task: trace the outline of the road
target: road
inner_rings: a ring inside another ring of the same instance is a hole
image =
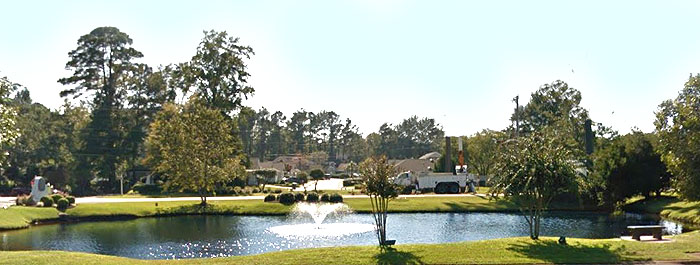
[[[15,203],[16,197],[0,197],[0,209],[9,207],[10,206],[15,205]]]

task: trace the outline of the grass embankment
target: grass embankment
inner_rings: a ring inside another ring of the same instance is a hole
[[[119,217],[139,217],[196,214],[251,215],[283,215],[289,213],[293,206],[284,205],[279,203],[266,203],[261,200],[237,200],[233,201],[209,201],[208,207],[199,207],[198,201],[152,202],[140,202],[80,204],[65,211],[71,218],[95,219],[107,219]],[[487,198],[470,196],[471,197],[437,197],[403,198],[392,201],[390,208],[391,212],[457,212],[480,211],[508,211],[515,210],[513,205],[504,200],[494,201]],[[6,210],[0,210],[0,230],[23,228],[36,221],[44,221],[58,218],[58,211],[53,208],[21,207],[12,207]],[[366,213],[372,209],[368,198],[347,198],[344,202],[357,212]]]
[[[35,221],[41,221],[55,219],[58,217],[58,211],[54,208],[26,207],[11,207],[7,209],[0,209],[0,230],[4,230],[25,228]]]
[[[671,260],[698,260],[700,257],[689,254],[700,252],[700,232],[694,232],[672,237],[673,242],[665,243],[646,243],[616,239],[568,239],[568,245],[558,245],[555,238],[546,238],[536,241],[525,238],[514,238],[442,244],[397,245],[393,251],[382,252],[375,246],[360,246],[302,249],[268,253],[257,255],[207,259],[165,260],[140,260],[92,254],[55,251],[40,251],[0,252],[0,263],[5,264],[437,264],[494,264],[535,263],[616,263],[628,261]]]
[[[700,226],[700,201],[683,201],[674,196],[661,196],[659,197],[652,197],[644,199],[639,198],[635,198],[629,201],[623,208],[626,211],[658,214],[665,218],[696,226]]]

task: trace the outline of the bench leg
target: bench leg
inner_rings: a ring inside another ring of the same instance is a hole
[[[658,240],[662,240],[662,233],[660,232],[656,233],[654,233],[653,237]]]
[[[633,232],[632,235],[632,239],[636,240],[640,240],[640,235],[642,234]]]

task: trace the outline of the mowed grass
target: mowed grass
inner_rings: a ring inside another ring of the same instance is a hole
[[[491,200],[485,196],[460,196],[458,197],[423,197],[401,198],[393,199],[389,204],[389,212],[484,212],[516,211],[517,207],[513,204],[505,200]],[[348,198],[343,201],[356,212],[365,213],[372,211],[370,199],[365,198]]]
[[[54,208],[26,207],[16,207],[14,206],[7,209],[0,209],[0,229],[19,229],[28,227],[32,222],[37,221],[48,220],[57,218],[59,212]]]
[[[213,214],[228,215],[284,215],[289,213],[294,205],[284,205],[276,202],[266,203],[261,199],[251,200],[209,201],[208,207],[200,207],[198,201],[150,202],[89,203],[84,203],[68,209],[66,213],[71,217],[90,219],[100,219],[158,216],[179,215]],[[424,197],[398,198],[391,201],[388,211],[397,213],[420,212],[502,212],[517,211],[517,206],[506,200],[492,200],[485,196],[450,196],[448,197]],[[22,207],[12,207],[8,210],[0,210],[0,229],[11,229],[27,227],[31,222],[58,218],[58,211],[52,208]],[[360,213],[367,213],[371,211],[370,199],[366,198],[347,198],[343,201],[353,210]],[[551,209],[558,210],[585,210],[574,204],[554,204]]]
[[[197,214],[246,215],[284,215],[289,213],[294,205],[286,205],[274,202],[268,203],[258,200],[210,201],[207,207],[198,206],[199,201],[149,202],[92,203],[80,204],[65,211],[69,216],[81,218],[107,219],[117,217],[140,217]],[[389,208],[391,212],[451,212],[490,211],[515,211],[514,205],[504,200],[490,200],[485,197],[470,196],[468,197],[439,197],[399,198],[392,201]],[[6,210],[0,210],[0,229],[13,229],[26,227],[32,222],[58,218],[58,211],[53,208],[23,207],[12,207]],[[356,212],[366,213],[371,211],[371,205],[368,198],[346,198],[345,203]]]
[[[558,263],[617,263],[631,261],[670,260],[698,260],[699,258],[690,254],[700,252],[700,232],[693,232],[671,237],[673,242],[663,243],[647,243],[614,239],[568,239],[568,245],[559,245],[556,238],[543,238],[537,241],[526,238],[511,238],[442,244],[424,244],[398,245],[392,250],[382,251],[374,246],[357,246],[303,249],[274,252],[257,255],[207,259],[163,260],[140,260],[94,254],[54,251],[0,251],[0,264],[218,264],[505,264]]]
[[[632,198],[623,208],[624,210],[629,211],[660,214],[663,217],[696,226],[700,226],[700,201],[683,201],[674,196],[661,196],[659,197],[652,197],[644,199],[640,198]]]

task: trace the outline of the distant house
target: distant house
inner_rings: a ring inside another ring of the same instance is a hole
[[[249,169],[245,171],[247,175],[247,179],[246,181],[248,185],[259,185],[260,183],[259,179],[263,176],[256,175],[256,171],[261,169]],[[277,173],[272,177],[268,177],[265,179],[265,183],[278,183],[283,180],[284,174],[284,172],[279,170],[275,168],[262,168],[265,169],[273,170]]]

